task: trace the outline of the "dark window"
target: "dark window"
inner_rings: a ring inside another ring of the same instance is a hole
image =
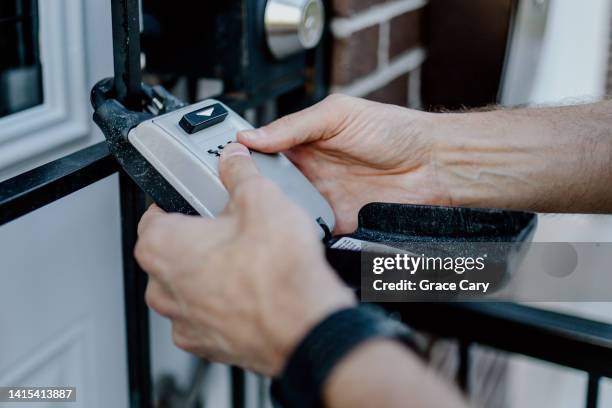
[[[0,117],[5,116],[41,104],[43,100],[41,67],[39,55],[38,34],[38,15],[37,0],[0,0]]]

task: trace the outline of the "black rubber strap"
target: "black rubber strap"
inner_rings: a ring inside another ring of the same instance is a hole
[[[281,376],[272,382],[271,393],[276,406],[296,408],[310,408],[323,406],[322,395],[322,387],[333,367],[354,348],[365,341],[377,337],[384,337],[396,339],[418,352],[418,348],[410,329],[399,321],[389,318],[380,308],[362,305],[358,307],[337,311],[329,316],[313,328],[306,336],[291,355]]]

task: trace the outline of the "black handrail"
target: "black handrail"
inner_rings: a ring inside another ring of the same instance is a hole
[[[565,366],[612,378],[612,324],[514,303],[466,303],[406,303],[384,304],[388,309],[401,312],[404,320],[414,327],[446,337],[452,337],[464,342],[474,342],[510,352],[530,356]]]
[[[5,224],[81,189],[118,171],[118,166],[110,154],[105,142],[101,142],[41,166],[0,183],[0,225]]]

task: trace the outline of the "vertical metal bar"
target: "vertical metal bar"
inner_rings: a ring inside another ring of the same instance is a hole
[[[586,407],[589,408],[596,408],[598,404],[598,400],[600,376],[589,372],[587,392]]]
[[[137,237],[137,223],[144,210],[145,199],[144,194],[124,172],[120,172],[120,183],[122,230],[126,330],[127,336],[128,373],[131,408],[152,408],[152,397],[148,310],[144,301],[144,296],[147,280],[146,276],[138,266],[133,256],[133,250]],[[115,97],[129,109],[138,111],[142,110],[140,58],[140,19],[139,0],[111,0],[114,65],[114,79]]]
[[[457,375],[457,382],[460,387],[465,393],[469,395],[469,381],[470,359],[470,349],[471,343],[466,341],[460,340],[459,343],[459,365]]]
[[[231,369],[231,379],[232,401],[232,408],[244,408],[246,403],[245,398],[245,374],[244,370],[238,367],[233,366]]]
[[[139,267],[134,258],[133,251],[137,236],[137,224],[145,208],[145,195],[124,171],[120,171],[120,189],[122,236],[124,286],[128,368],[128,376],[131,408],[152,408],[152,387],[150,362],[149,319],[148,309],[145,303],[144,296],[147,283],[147,276]]]
[[[142,107],[141,88],[140,43],[140,21],[139,0],[112,0],[112,26],[113,38],[115,97],[129,109],[140,111]]]

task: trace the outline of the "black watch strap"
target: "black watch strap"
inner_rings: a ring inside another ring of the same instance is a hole
[[[339,310],[326,318],[310,331],[293,352],[279,378],[273,380],[271,390],[272,396],[276,406],[296,408],[310,408],[323,406],[322,387],[333,367],[354,348],[365,341],[377,337],[384,337],[396,339],[418,352],[418,348],[411,330],[406,326],[397,320],[387,317],[382,309],[369,305],[362,306]]]

